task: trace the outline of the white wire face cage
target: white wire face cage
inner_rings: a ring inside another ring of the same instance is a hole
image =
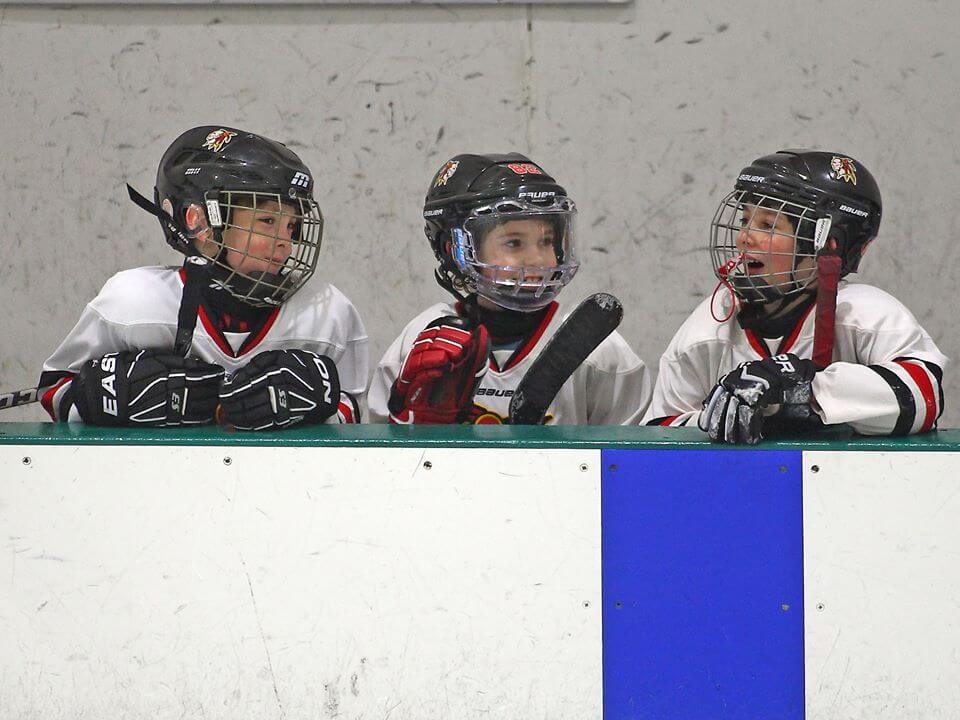
[[[519,200],[502,200],[473,209],[461,228],[453,228],[451,253],[468,286],[479,295],[504,308],[526,312],[534,311],[547,306],[574,277],[580,265],[575,252],[575,232],[576,206],[570,198],[560,197],[543,204]]]
[[[829,218],[817,217],[812,208],[777,197],[744,190],[734,190],[722,200],[711,223],[710,250],[714,272],[720,281],[727,283],[740,298],[747,302],[765,302],[799,293],[816,283],[816,257],[825,242],[830,225]]]
[[[206,196],[206,209],[210,224],[216,230],[209,241],[215,248],[211,258],[217,269],[212,280],[243,303],[255,307],[276,307],[286,301],[310,279],[317,266],[323,231],[323,217],[318,205],[312,198],[259,192],[221,191],[214,196]]]

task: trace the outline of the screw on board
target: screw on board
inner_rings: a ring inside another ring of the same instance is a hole
[[[424,469],[428,470],[432,468],[433,466],[431,461],[427,460],[428,461],[424,461],[423,466]]]
[[[609,471],[613,472],[617,471],[618,467],[617,464],[610,464],[608,470],[609,468]]]
[[[590,606],[590,602],[588,601],[583,601],[583,607],[585,608],[589,608]]]
[[[779,468],[780,473],[786,473],[787,471],[787,467],[784,465],[780,465]]]
[[[816,605],[816,609],[819,611],[823,611],[824,609],[824,605],[823,603],[819,603]]]
[[[584,463],[583,462],[580,466],[580,469],[582,472],[586,472],[589,468],[588,464]]]
[[[812,465],[811,468],[811,472],[816,473],[818,473],[820,469],[818,465]]]
[[[233,461],[231,457],[226,455],[223,459],[223,463],[226,467],[231,465]]]
[[[28,456],[26,456],[22,458],[22,465],[27,466],[31,465],[32,459]]]

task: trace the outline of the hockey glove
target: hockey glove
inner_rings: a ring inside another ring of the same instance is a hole
[[[224,382],[220,393],[221,413],[219,420],[240,430],[263,430],[287,427],[301,422],[314,423],[322,422],[337,412],[341,394],[338,375],[334,362],[328,357],[304,350],[276,350],[259,354]]]
[[[107,355],[87,361],[73,380],[70,390],[72,401],[84,422],[92,425],[119,426],[173,427],[209,423],[213,421],[218,401],[218,391],[225,369],[217,365],[160,351],[148,350],[131,350]]]
[[[779,423],[780,427],[789,427],[791,421],[816,423],[819,419],[811,408],[812,393],[811,384],[818,368],[814,363],[791,354],[781,354],[758,361],[745,362],[722,378],[704,401],[698,424],[701,430],[707,432],[713,441],[735,444],[756,444],[763,436],[763,427],[766,419],[774,415],[788,422]]]
[[[388,405],[392,422],[404,424],[450,424],[462,422],[472,407],[474,393],[487,370],[490,352],[490,340],[486,328],[462,317],[446,316],[433,321],[418,335],[392,388]]]

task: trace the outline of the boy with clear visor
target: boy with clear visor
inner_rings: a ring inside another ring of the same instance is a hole
[[[563,188],[539,166],[520,154],[500,155],[459,155],[446,162],[432,180],[424,205],[425,232],[439,263],[435,273],[438,283],[452,295],[455,302],[437,303],[415,317],[389,347],[375,372],[368,396],[372,421],[412,424],[506,424],[511,399],[521,379],[570,311],[557,297],[580,267],[574,248],[576,207]],[[544,416],[543,424],[629,424],[638,422],[650,398],[650,384],[644,364],[615,331],[590,354],[563,386]]]

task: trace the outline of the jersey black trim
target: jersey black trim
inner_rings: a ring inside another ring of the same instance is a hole
[[[663,416],[652,419],[644,424],[648,426],[680,427],[685,426],[689,419],[685,420],[682,425],[673,426],[672,424],[681,414],[675,414],[673,415]]]
[[[890,436],[907,435],[912,428],[916,417],[916,404],[912,392],[896,373],[884,367],[877,365],[870,365],[869,368],[875,372],[888,383],[893,391],[900,407],[900,415]]]

